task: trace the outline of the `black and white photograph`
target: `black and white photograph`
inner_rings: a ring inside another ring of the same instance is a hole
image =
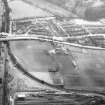
[[[105,0],[0,0],[0,105],[105,105]]]

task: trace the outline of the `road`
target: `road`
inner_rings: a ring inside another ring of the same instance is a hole
[[[2,47],[3,43],[1,41],[0,46],[0,105],[4,104],[3,103],[3,92],[4,94],[3,90],[3,86],[4,72],[4,67],[5,69],[4,64],[4,58],[5,60],[3,49],[3,45]],[[4,11],[4,2],[3,4],[2,0],[0,0],[0,32],[4,30],[2,30],[3,25],[2,27],[3,18],[2,15],[3,17]]]

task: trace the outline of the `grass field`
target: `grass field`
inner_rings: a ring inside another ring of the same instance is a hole
[[[9,2],[9,6],[11,9],[11,16],[13,19],[17,19],[27,17],[46,17],[53,16],[51,13],[44,11],[36,6],[33,6],[20,0],[21,1],[15,0],[17,1],[13,1]]]
[[[75,60],[77,64],[77,67],[74,66],[73,63],[74,60],[70,52],[70,55],[60,54],[51,54],[51,56],[48,52],[53,49],[53,46],[49,43],[45,42],[33,41],[28,41],[22,42],[24,41],[21,41],[17,42],[11,42],[11,47],[13,54],[17,57],[18,61],[22,64],[24,68],[34,75],[36,74],[37,77],[41,79],[43,79],[47,82],[51,82],[51,78],[49,77],[49,71],[50,69],[55,70],[58,68],[58,69],[60,73],[63,77],[64,79],[64,83],[66,88],[76,88],[97,89],[95,88],[99,89],[99,88],[103,89],[105,85],[105,76],[104,78],[105,72],[105,65],[104,67],[105,59],[104,61],[105,55],[100,56],[102,55],[96,53],[96,55],[91,54],[93,53],[87,54],[77,53],[76,56],[77,57]],[[46,75],[46,77],[43,77],[43,75]],[[50,78],[49,80],[46,79]]]

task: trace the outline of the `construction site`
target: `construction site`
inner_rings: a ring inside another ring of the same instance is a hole
[[[105,105],[105,18],[105,8],[104,10],[105,2],[102,0],[68,0],[70,1],[64,0],[59,1],[47,0],[0,0],[0,105]],[[89,8],[91,8],[91,13],[89,9]]]

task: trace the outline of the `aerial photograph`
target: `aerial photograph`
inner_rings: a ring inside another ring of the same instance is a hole
[[[105,0],[0,0],[0,105],[105,105]]]

